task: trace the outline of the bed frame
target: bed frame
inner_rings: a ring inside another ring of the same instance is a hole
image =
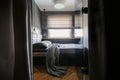
[[[33,57],[35,57],[46,56],[47,52],[33,52]]]

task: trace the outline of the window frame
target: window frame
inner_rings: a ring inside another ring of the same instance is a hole
[[[45,36],[42,37],[45,39],[48,39],[46,38],[51,39],[60,39],[58,38],[50,38],[48,36],[48,30],[51,29],[60,29],[58,30],[63,29],[70,29],[71,31],[71,35],[70,33],[71,38],[69,39],[76,39],[77,37],[76,38],[74,33],[76,28],[77,29],[82,29],[82,25],[79,27],[75,27],[75,14],[79,14],[78,13],[80,14],[80,12],[70,12],[72,11],[66,12],[53,12],[49,11],[47,12],[43,12],[44,16],[43,17],[45,23],[41,25],[44,25],[44,27],[42,27],[44,31],[45,30],[43,33],[43,36],[45,34]],[[72,19],[72,21],[71,24],[72,22],[72,27],[47,27],[47,17],[51,15],[71,15]],[[64,38],[59,38],[62,39],[66,39]],[[80,38],[81,38],[81,37],[80,36]]]

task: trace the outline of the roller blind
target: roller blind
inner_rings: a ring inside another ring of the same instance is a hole
[[[54,28],[62,27],[60,28],[65,27],[72,27],[72,16],[67,14],[68,15],[64,14],[66,15],[49,15],[47,21],[47,27],[56,27]]]
[[[80,14],[75,14],[75,27],[80,27],[81,23],[80,25],[81,22],[80,21]]]

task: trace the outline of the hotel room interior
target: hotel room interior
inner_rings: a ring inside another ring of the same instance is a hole
[[[48,78],[52,80],[57,77],[59,78],[55,80],[70,80],[68,79],[77,80],[83,80],[84,77],[83,75],[85,75],[86,78],[88,78],[88,53],[89,48],[88,47],[88,14],[89,13],[85,12],[85,8],[87,8],[87,0],[84,1],[84,2],[80,0],[48,0],[50,1],[42,0],[33,0],[32,7],[32,32],[32,40],[33,60],[33,79],[36,80],[45,80]],[[63,70],[59,70],[62,68],[63,68]],[[89,79],[84,79],[84,80],[88,80]],[[54,71],[54,67],[55,65],[55,69]],[[45,73],[46,71],[46,75]]]
[[[109,33],[106,28],[107,28],[104,23],[104,1],[102,0],[46,0],[2,0],[0,3],[0,36],[2,37],[0,40],[0,63],[1,61],[0,68],[0,80],[106,80],[106,70],[107,66],[106,65],[107,61],[106,57],[109,46],[106,37]]]

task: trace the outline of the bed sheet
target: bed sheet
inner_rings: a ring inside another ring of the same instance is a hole
[[[62,49],[82,49],[83,47],[83,45],[81,44],[59,44],[59,48]]]

